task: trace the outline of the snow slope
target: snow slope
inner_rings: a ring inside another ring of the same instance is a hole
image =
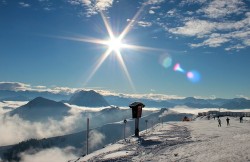
[[[94,152],[88,155],[71,161],[71,162],[96,161],[160,161],[165,162],[167,161],[172,162],[176,161],[181,162],[202,162],[206,161],[213,162],[250,162],[250,119],[244,118],[244,123],[239,123],[239,119],[237,118],[230,117],[230,126],[226,126],[226,117],[221,117],[222,127],[217,127],[218,123],[217,120],[207,120],[199,118],[191,122],[174,122],[160,123],[146,131],[140,132],[141,138],[130,137],[125,140],[127,141],[121,140],[112,145],[109,145],[102,149]]]

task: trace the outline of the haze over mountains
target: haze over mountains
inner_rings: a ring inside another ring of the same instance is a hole
[[[136,98],[123,96],[109,95],[104,96],[92,90],[88,91],[83,90],[77,91],[73,94],[52,93],[47,91],[43,92],[33,91],[18,91],[0,90],[0,101],[28,101],[33,99],[37,97],[43,97],[52,100],[57,101],[61,101],[80,106],[93,107],[103,107],[111,105],[120,106],[128,106],[132,102],[139,100],[144,103],[148,107],[160,107],[158,108],[165,107],[170,108],[179,105],[184,105],[189,107],[198,108],[217,108],[222,107],[220,108],[239,109],[250,108],[250,100],[244,98],[224,99],[220,98],[210,99],[199,99],[192,97],[188,97],[181,99],[172,99],[162,100],[156,99]]]

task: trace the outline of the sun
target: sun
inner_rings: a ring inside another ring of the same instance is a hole
[[[117,38],[113,37],[115,38],[109,38],[111,39],[107,41],[107,44],[109,48],[111,51],[116,51],[114,52],[119,53],[121,48],[123,47],[123,44],[121,39]]]
[[[161,51],[162,53],[162,50],[157,48],[148,47],[129,44],[124,43],[125,37],[130,31],[140,14],[143,10],[144,6],[140,8],[133,18],[133,21],[130,21],[128,24],[119,35],[115,35],[112,29],[107,17],[105,16],[103,12],[99,11],[107,31],[109,38],[105,40],[101,39],[86,37],[60,37],[58,38],[65,39],[76,41],[92,43],[107,46],[107,48],[105,51],[96,62],[94,66],[92,71],[85,81],[84,86],[86,86],[89,81],[93,77],[96,72],[101,66],[106,59],[108,58],[111,53],[114,53],[130,84],[130,85],[134,92],[136,92],[135,89],[134,85],[122,55],[121,53],[121,49],[129,49],[142,51],[146,50]]]

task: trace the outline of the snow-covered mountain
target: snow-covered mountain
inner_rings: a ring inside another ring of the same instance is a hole
[[[250,108],[250,100],[249,100],[242,98],[236,98],[232,99],[226,102],[222,105],[220,106],[223,108],[235,109],[236,108],[241,109],[245,109]]]
[[[70,98],[69,103],[74,105],[90,107],[104,107],[109,106],[109,104],[103,97],[103,96],[96,92],[92,90],[88,91],[82,91],[84,90],[77,92]]]
[[[41,121],[46,120],[50,118],[58,120],[62,119],[65,116],[69,114],[70,107],[66,106],[64,103],[58,102],[41,97],[38,97],[36,98],[24,105],[15,109],[15,110],[10,111],[8,114],[12,116],[17,114],[20,117],[26,120],[33,121]]]

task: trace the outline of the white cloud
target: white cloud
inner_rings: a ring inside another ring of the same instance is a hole
[[[68,2],[72,5],[80,5],[81,3],[79,1],[75,0],[69,0]]]
[[[170,108],[169,110],[180,113],[188,113],[197,115],[200,112],[217,111],[220,109],[216,108],[202,108],[196,109],[198,108],[192,108],[185,106],[177,106],[173,108]],[[223,112],[227,111],[236,112],[249,112],[250,110],[250,109],[229,109],[221,108],[220,111]]]
[[[31,88],[32,87],[28,84],[26,84],[18,82],[0,82],[0,90],[8,90],[12,91],[27,90]]]
[[[203,35],[211,33],[214,29],[215,31],[216,24],[214,23],[203,20],[189,20],[183,25],[185,26],[173,28],[169,29],[169,32],[176,34],[184,35],[189,36],[203,36]]]
[[[46,89],[46,86],[34,86],[34,88],[41,89]]]
[[[170,114],[174,114],[177,113],[171,110],[166,110],[161,114],[159,116],[160,118],[166,116]]]
[[[78,156],[73,153],[75,149],[72,147],[67,147],[62,149],[60,148],[53,148],[45,149],[35,153],[30,154],[29,152],[25,152],[20,154],[21,160],[21,162],[50,162],[48,161],[55,162],[64,162],[74,159],[76,159]]]
[[[225,48],[226,51],[237,50],[243,49],[247,47],[240,44],[236,44],[238,45],[233,45],[229,47]]]
[[[182,0],[177,7],[167,11],[165,15],[163,14],[158,14],[161,18],[158,20],[151,23],[156,23],[156,24],[171,34],[181,35],[195,38],[196,42],[192,42],[188,43],[191,47],[200,47],[204,46],[213,47],[218,47],[223,45],[225,50],[239,50],[250,46],[249,35],[250,37],[250,13],[247,9],[247,5],[245,1],[241,0],[214,0],[210,1],[202,0]],[[185,11],[186,8],[182,9],[184,5],[188,5],[191,9],[191,5],[196,5],[196,7],[189,10]],[[173,23],[169,23],[168,19],[172,19],[173,17],[176,18]],[[211,36],[217,33],[221,33],[219,37]],[[173,37],[172,35],[167,37]]]
[[[104,142],[105,138],[105,136],[101,133],[96,130],[91,130],[89,133],[89,146],[92,150],[93,149],[99,145],[100,145]]]
[[[189,11],[185,12],[189,15],[193,15],[195,13],[191,11]]]
[[[34,138],[38,139],[51,137],[72,133],[83,128],[82,124],[86,122],[84,118],[82,117],[80,113],[81,112],[79,109],[75,110],[71,109],[71,115],[67,116],[66,116],[61,120],[59,121],[50,119],[46,122],[32,122],[24,120],[17,115],[12,116],[4,115],[0,115],[0,132],[6,132],[4,133],[0,133],[0,146],[8,145],[13,144],[29,139]]]
[[[238,14],[242,13],[245,9],[244,4],[242,1],[243,0],[213,0],[209,5],[197,11],[199,12],[203,12],[207,16],[210,18],[220,18],[224,17],[228,15],[234,14]]]
[[[90,0],[82,0],[78,1],[81,2],[88,6],[92,4],[92,1]]]
[[[92,15],[96,14],[100,11],[102,11],[106,10],[111,7],[112,7],[113,1],[114,0],[68,0],[68,4],[69,3],[72,5],[81,5],[85,7],[86,7],[87,12],[86,13],[86,14],[88,17]]]
[[[149,27],[153,25],[152,24],[151,22],[141,21],[139,21],[137,22],[139,26],[145,27]]]
[[[96,0],[96,5],[94,6],[100,10],[105,10],[110,7],[112,6],[113,0]]]
[[[177,10],[176,9],[172,9],[168,11],[166,15],[166,16],[171,17],[173,17],[176,13]]]
[[[165,0],[148,0],[143,4],[150,5],[154,5],[159,4],[163,2],[165,2]]]
[[[245,17],[240,20],[236,21],[231,21],[217,22],[209,20],[192,19],[190,20],[187,19],[182,26],[177,27],[168,29],[166,27],[166,30],[170,32],[170,33],[187,36],[191,36],[196,37],[200,39],[202,38],[203,39],[201,43],[190,43],[191,47],[198,47],[205,46],[214,47],[218,47],[225,43],[241,41],[237,45],[233,45],[227,44],[228,47],[225,48],[225,50],[237,50],[245,48],[250,45],[249,39],[250,33],[250,16],[249,12],[245,13]],[[220,33],[219,35],[217,34]]]
[[[156,10],[162,8],[159,6],[153,6],[149,8],[152,10]]]
[[[78,90],[80,90],[76,88],[62,87],[54,87],[49,90],[50,91],[56,93],[71,94],[72,94]]]
[[[245,39],[243,42],[245,45],[250,46],[250,39]]]
[[[41,92],[46,91],[54,93],[67,94],[72,94],[77,91],[82,90],[87,90],[85,91],[94,90],[90,88],[86,89],[64,87],[60,87],[54,86],[52,88],[48,88],[45,86],[40,85],[38,86],[33,86],[28,84],[16,82],[0,82],[0,90],[9,90],[16,91],[23,90],[21,91],[28,90],[29,90]],[[97,92],[105,96],[112,95],[117,96],[121,96],[125,97],[143,99],[143,98],[147,99],[162,100],[176,98],[184,98],[179,96],[174,95],[156,94],[123,94],[107,90],[93,89]]]
[[[230,39],[221,37],[212,37],[208,39],[201,43],[195,44],[191,44],[192,47],[198,47],[203,46],[216,47],[221,46],[221,44],[225,43],[230,41]]]
[[[30,4],[22,2],[19,2],[19,5],[22,7],[27,8],[25,7],[30,7]]]
[[[202,96],[194,96],[194,98],[199,99],[216,99],[216,95],[211,95],[206,97]]]
[[[121,94],[118,96],[125,97],[139,99],[145,99],[160,100],[175,99],[182,99],[186,97],[183,97],[175,95],[168,95],[160,94],[150,93],[148,94]]]
[[[38,86],[31,86],[33,85],[17,82],[0,82],[0,90],[18,91],[24,91],[28,90],[33,91],[42,92],[46,91],[54,93],[71,94],[78,90],[80,89],[75,88],[63,87],[59,87],[55,86],[51,88],[49,88],[45,86],[40,85]]]
[[[244,40],[248,40],[248,39],[250,35],[250,28],[249,31],[243,31],[245,30],[232,32],[227,34],[229,36],[234,37],[238,39],[240,39],[244,41]]]
[[[202,4],[206,2],[208,0],[182,0],[180,4],[180,6],[193,4],[197,4],[198,2],[198,4]]]
[[[155,14],[155,12],[153,10],[149,10],[149,14]]]
[[[23,105],[27,103],[29,101],[3,101],[5,102],[0,102],[0,115],[4,115],[3,114],[12,110]]]

